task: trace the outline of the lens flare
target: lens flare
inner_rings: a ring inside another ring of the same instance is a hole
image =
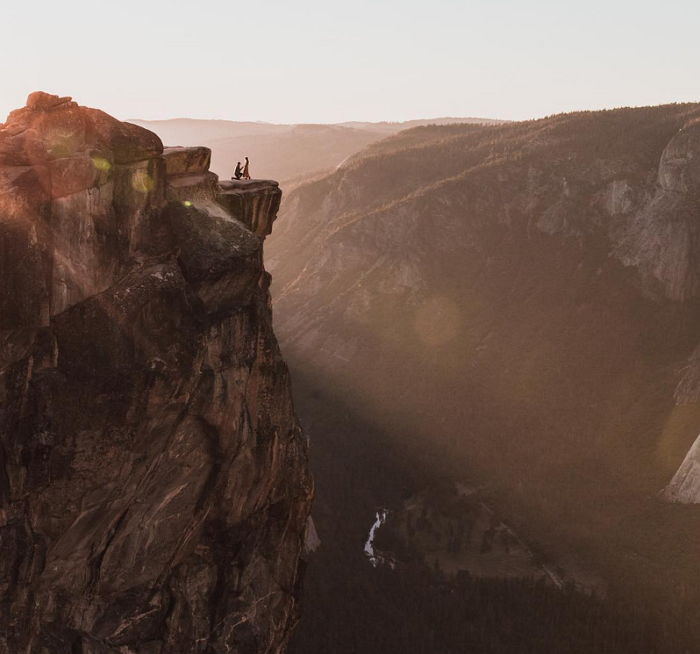
[[[110,162],[105,158],[94,156],[96,157],[92,157],[92,161],[93,165],[97,170],[106,172],[110,170],[112,166]]]
[[[154,187],[154,180],[146,171],[137,171],[132,178],[132,186],[135,191],[142,193],[149,193]]]

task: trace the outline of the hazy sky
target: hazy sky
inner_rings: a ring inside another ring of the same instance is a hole
[[[32,2],[4,2],[0,12],[0,122],[11,108],[23,105],[28,92],[39,89],[72,96],[82,104],[99,107],[121,118],[201,117],[284,122],[332,122],[348,120],[391,120],[443,116],[477,116],[520,119],[576,109],[700,100],[700,4],[695,0],[429,0],[298,0],[208,1],[186,0],[36,0]]]

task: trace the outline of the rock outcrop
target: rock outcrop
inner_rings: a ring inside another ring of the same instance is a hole
[[[661,154],[655,188],[636,208],[632,201],[627,205],[628,215],[619,234],[612,233],[613,243],[618,238],[614,252],[627,265],[635,266],[646,279],[655,280],[664,296],[676,301],[695,300],[700,296],[700,262],[697,255],[700,244],[700,233],[698,229],[698,214],[700,206],[700,121],[696,118],[689,121],[668,143]],[[640,192],[637,197],[645,198]]]
[[[208,169],[210,153],[206,148],[165,148],[155,134],[57,96],[37,92],[0,127],[0,455],[0,652],[52,654],[282,652],[296,618],[300,560],[312,490],[306,463],[306,443],[294,413],[287,370],[272,330],[268,275],[263,268],[262,244],[273,223],[281,194],[276,182],[230,182],[223,190]]]
[[[698,437],[691,447],[681,465],[669,484],[664,490],[663,495],[666,500],[677,503],[690,504],[700,503],[700,437]]]

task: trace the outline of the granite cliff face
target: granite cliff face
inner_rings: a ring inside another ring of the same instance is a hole
[[[263,268],[262,245],[276,216],[281,194],[275,182],[223,183],[208,171],[210,154],[207,148],[164,148],[155,134],[62,98],[37,92],[0,127],[0,553],[0,652],[107,654],[111,653],[282,652],[296,618],[303,538],[312,492],[306,461],[306,443],[294,413],[287,371],[272,330],[268,275]]]

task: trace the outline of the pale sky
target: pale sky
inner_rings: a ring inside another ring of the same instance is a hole
[[[424,0],[298,0],[206,1],[188,0],[22,0],[2,3],[0,10],[0,122],[12,108],[22,106],[29,91],[42,90],[72,96],[82,104],[99,107],[122,119],[186,117],[283,122],[337,122],[349,120],[396,120],[443,116],[474,116],[521,119],[578,109],[700,100],[700,3],[695,0]]]

